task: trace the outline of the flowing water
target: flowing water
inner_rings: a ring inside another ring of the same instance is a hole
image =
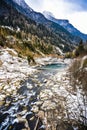
[[[5,101],[0,107],[0,130],[21,130],[26,127],[27,130],[29,125],[30,129],[30,130],[34,130],[35,126],[36,123],[38,118],[34,113],[32,110],[32,107],[37,100],[39,100],[38,97],[38,93],[39,95],[41,88],[42,90],[44,86],[45,88],[45,78],[46,80],[50,77],[48,76],[55,75],[60,70],[61,72],[61,69],[66,67],[66,65],[64,64],[50,64],[52,65],[47,65],[42,67],[38,69],[38,71],[31,75],[27,80],[22,83],[20,89],[18,89],[16,94],[15,95],[11,94],[4,98],[4,102]],[[39,120],[37,127],[37,130],[41,130],[42,123],[43,122]],[[42,84],[41,86],[38,84]]]

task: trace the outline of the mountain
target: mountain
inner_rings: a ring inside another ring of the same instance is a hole
[[[38,12],[36,12],[27,5],[24,0],[21,1],[21,4],[20,1],[20,0],[19,1],[15,0],[17,1],[13,0],[4,0],[7,2],[13,7],[15,7],[18,11],[19,12],[24,15],[28,17],[26,18],[29,18],[33,20],[38,24],[38,23],[41,24],[45,25],[46,27],[54,33],[55,33],[60,36],[62,40],[63,39],[68,43],[73,44],[74,43],[75,44],[79,42],[77,41],[81,40],[77,37],[75,37],[68,32],[68,31],[58,24],[52,21],[47,19],[47,18],[44,17],[44,15]]]
[[[61,26],[51,21],[46,19],[41,13],[38,13],[34,11],[26,4],[24,0],[14,2],[14,0],[1,0],[0,3],[0,23],[1,27],[4,26],[5,28],[9,28],[11,30],[5,30],[3,34],[2,31],[4,29],[1,29],[1,33],[2,35],[0,39],[6,39],[3,43],[1,43],[3,46],[4,42],[7,46],[7,42],[5,42],[7,40],[7,34],[9,38],[9,34],[10,35],[15,39],[15,35],[18,40],[16,40],[16,45],[11,45],[9,46],[14,47],[16,46],[16,48],[21,54],[21,49],[23,51],[23,46],[26,51],[27,49],[33,52],[34,53],[39,53],[41,52],[45,54],[55,53],[59,53],[56,48],[56,46],[62,50],[63,52],[70,51],[74,48],[74,44],[76,43],[75,37],[74,37],[67,31]],[[26,39],[30,39],[31,40],[28,40]],[[35,14],[35,18],[34,16]],[[24,41],[26,40],[26,42]],[[17,45],[18,43],[18,47]],[[21,2],[23,3],[20,3]],[[40,17],[37,17],[38,16]],[[55,50],[57,51],[54,51]],[[23,54],[24,52],[22,53]]]
[[[70,24],[68,20],[64,19],[56,19],[54,15],[53,17],[53,14],[51,12],[45,11],[43,13],[44,15],[47,19],[52,21],[62,26],[63,27],[69,32],[73,35],[80,37],[84,40],[87,40],[87,35],[83,33],[82,33],[71,24]]]

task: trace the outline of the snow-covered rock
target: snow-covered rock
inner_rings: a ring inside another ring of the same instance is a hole
[[[13,89],[14,87],[16,90],[16,86],[18,88],[20,86],[20,82],[26,78],[32,73],[36,70],[35,69],[29,65],[27,60],[22,58],[19,58],[17,52],[16,52],[12,49],[8,49],[10,48],[2,49],[1,47],[0,54],[0,60],[2,63],[2,65],[0,67],[0,86],[1,86],[0,88],[2,88],[3,85],[3,90],[7,91],[7,93],[10,92],[11,94],[11,91],[17,91]]]

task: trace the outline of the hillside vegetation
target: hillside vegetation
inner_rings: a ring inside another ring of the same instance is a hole
[[[52,54],[54,51],[53,46],[49,43],[45,43],[44,40],[40,39],[39,37],[35,35],[31,35],[31,33],[26,34],[24,31],[15,31],[11,29],[4,27],[0,27],[0,46],[5,47],[13,48],[18,52],[18,56],[22,57],[23,56],[27,56],[29,61],[29,56],[31,60],[32,58],[33,60],[33,57],[37,55],[41,55],[43,56],[45,54]]]
[[[65,55],[66,58],[75,58],[82,57],[86,55],[87,55],[87,43],[83,43],[83,41],[81,40],[76,48],[71,52],[67,52]]]

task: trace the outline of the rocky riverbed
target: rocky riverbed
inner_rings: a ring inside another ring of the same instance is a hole
[[[17,55],[14,51],[7,49],[6,50],[2,50],[2,52],[0,52],[0,60],[2,64],[0,66],[0,130],[67,130],[69,127],[69,130],[74,129],[74,130],[78,130],[78,126],[76,125],[76,121],[78,120],[80,112],[81,112],[78,108],[78,97],[83,106],[83,104],[80,93],[80,89],[79,91],[75,91],[73,87],[71,86],[69,78],[69,76],[66,66],[65,68],[53,69],[44,69],[38,68],[40,69],[34,69],[28,65],[27,61],[17,57]],[[38,64],[43,61],[43,64],[48,61],[41,60]],[[51,60],[49,60],[52,64],[55,60],[50,59]],[[61,60],[62,64],[66,63],[63,60],[63,62]],[[15,54],[14,55],[14,56],[10,54],[9,53]]]

